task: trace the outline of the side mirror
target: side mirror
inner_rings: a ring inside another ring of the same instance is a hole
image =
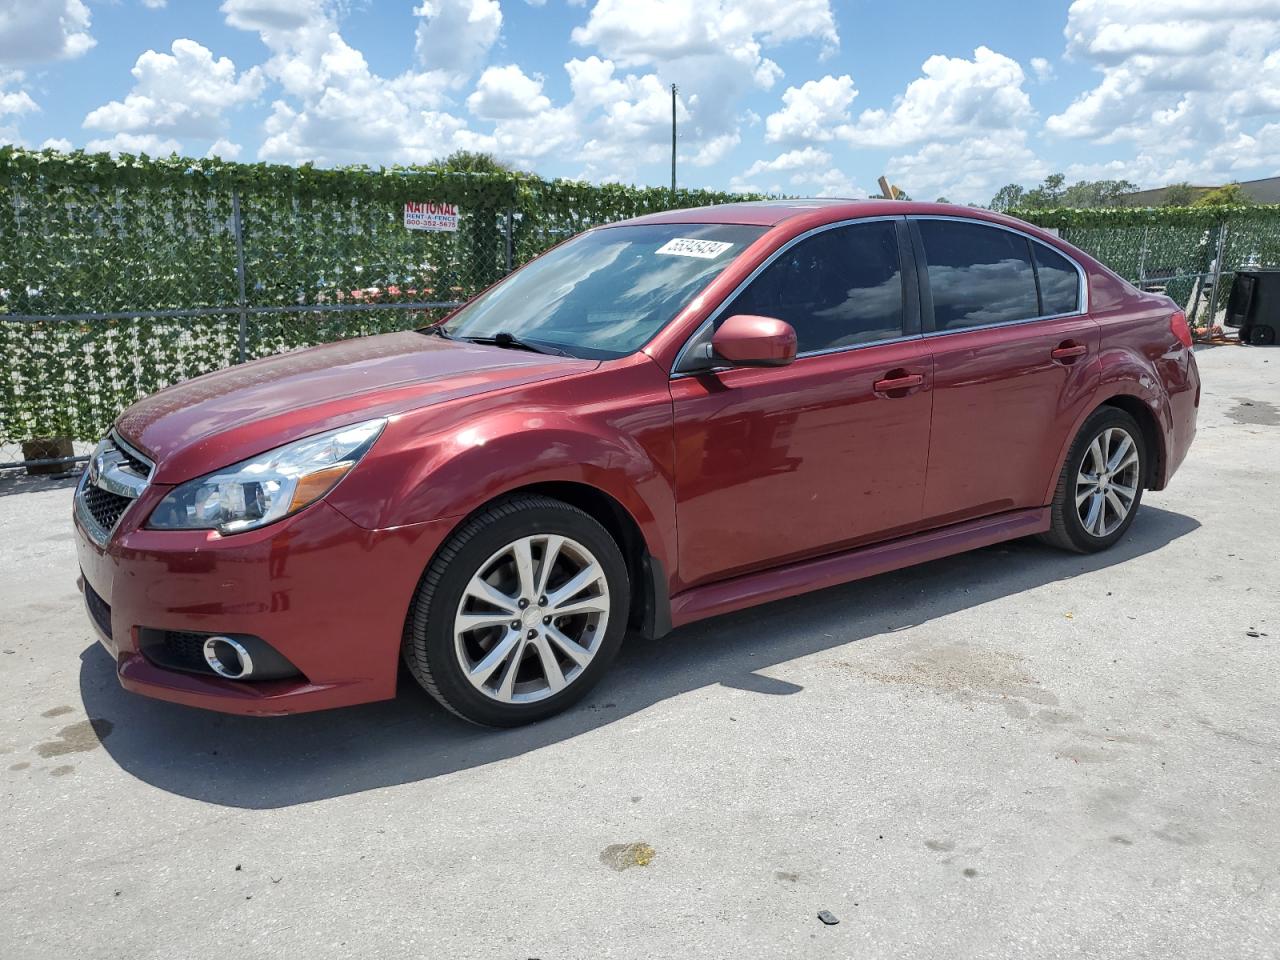
[[[787,322],[771,317],[743,314],[736,314],[724,320],[714,334],[711,344],[714,357],[737,367],[763,367],[787,365],[795,360],[797,351],[797,336],[793,327]]]

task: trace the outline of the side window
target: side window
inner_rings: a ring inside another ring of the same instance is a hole
[[[935,329],[948,330],[1034,318],[1040,314],[1035,277],[1028,240],[1016,233],[971,222],[921,219],[917,223],[923,243],[933,304]]]
[[[1042,316],[1054,316],[1079,312],[1079,276],[1076,269],[1070,261],[1046,245],[1033,241],[1032,248],[1040,290]]]
[[[773,317],[790,323],[797,332],[799,353],[837,348],[902,336],[903,328],[902,274],[894,221],[874,221],[829,229],[797,243],[774,261],[744,290],[722,315],[753,314]]]

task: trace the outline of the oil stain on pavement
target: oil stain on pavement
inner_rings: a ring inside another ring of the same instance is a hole
[[[1235,398],[1237,402],[1235,406],[1227,412],[1227,416],[1236,423],[1250,425],[1280,425],[1280,410],[1274,404],[1264,401],[1256,401],[1243,398]]]
[[[34,749],[37,754],[46,759],[73,753],[89,751],[99,746],[102,740],[109,736],[113,728],[112,721],[99,718],[92,718],[63,727],[57,734],[58,739],[48,741],[38,744]]]

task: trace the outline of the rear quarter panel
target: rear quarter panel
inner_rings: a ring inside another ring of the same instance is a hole
[[[1162,489],[1182,460],[1194,435],[1200,382],[1193,354],[1174,334],[1169,319],[1180,308],[1167,296],[1139,291],[1104,268],[1081,257],[1088,264],[1091,315],[1098,324],[1101,338],[1098,359],[1100,375],[1095,402],[1080,416],[1062,450],[1046,496],[1050,497],[1071,442],[1087,415],[1100,404],[1119,397],[1133,397],[1149,411],[1156,425],[1156,460],[1148,484],[1154,489]]]

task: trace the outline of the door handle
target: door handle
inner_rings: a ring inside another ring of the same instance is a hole
[[[924,377],[920,374],[911,374],[883,379],[874,382],[873,389],[876,393],[887,393],[919,387],[924,383]]]
[[[1068,341],[1061,344],[1056,348],[1051,351],[1051,358],[1056,361],[1073,362],[1077,358],[1087,353],[1087,346],[1082,344],[1074,344]]]

